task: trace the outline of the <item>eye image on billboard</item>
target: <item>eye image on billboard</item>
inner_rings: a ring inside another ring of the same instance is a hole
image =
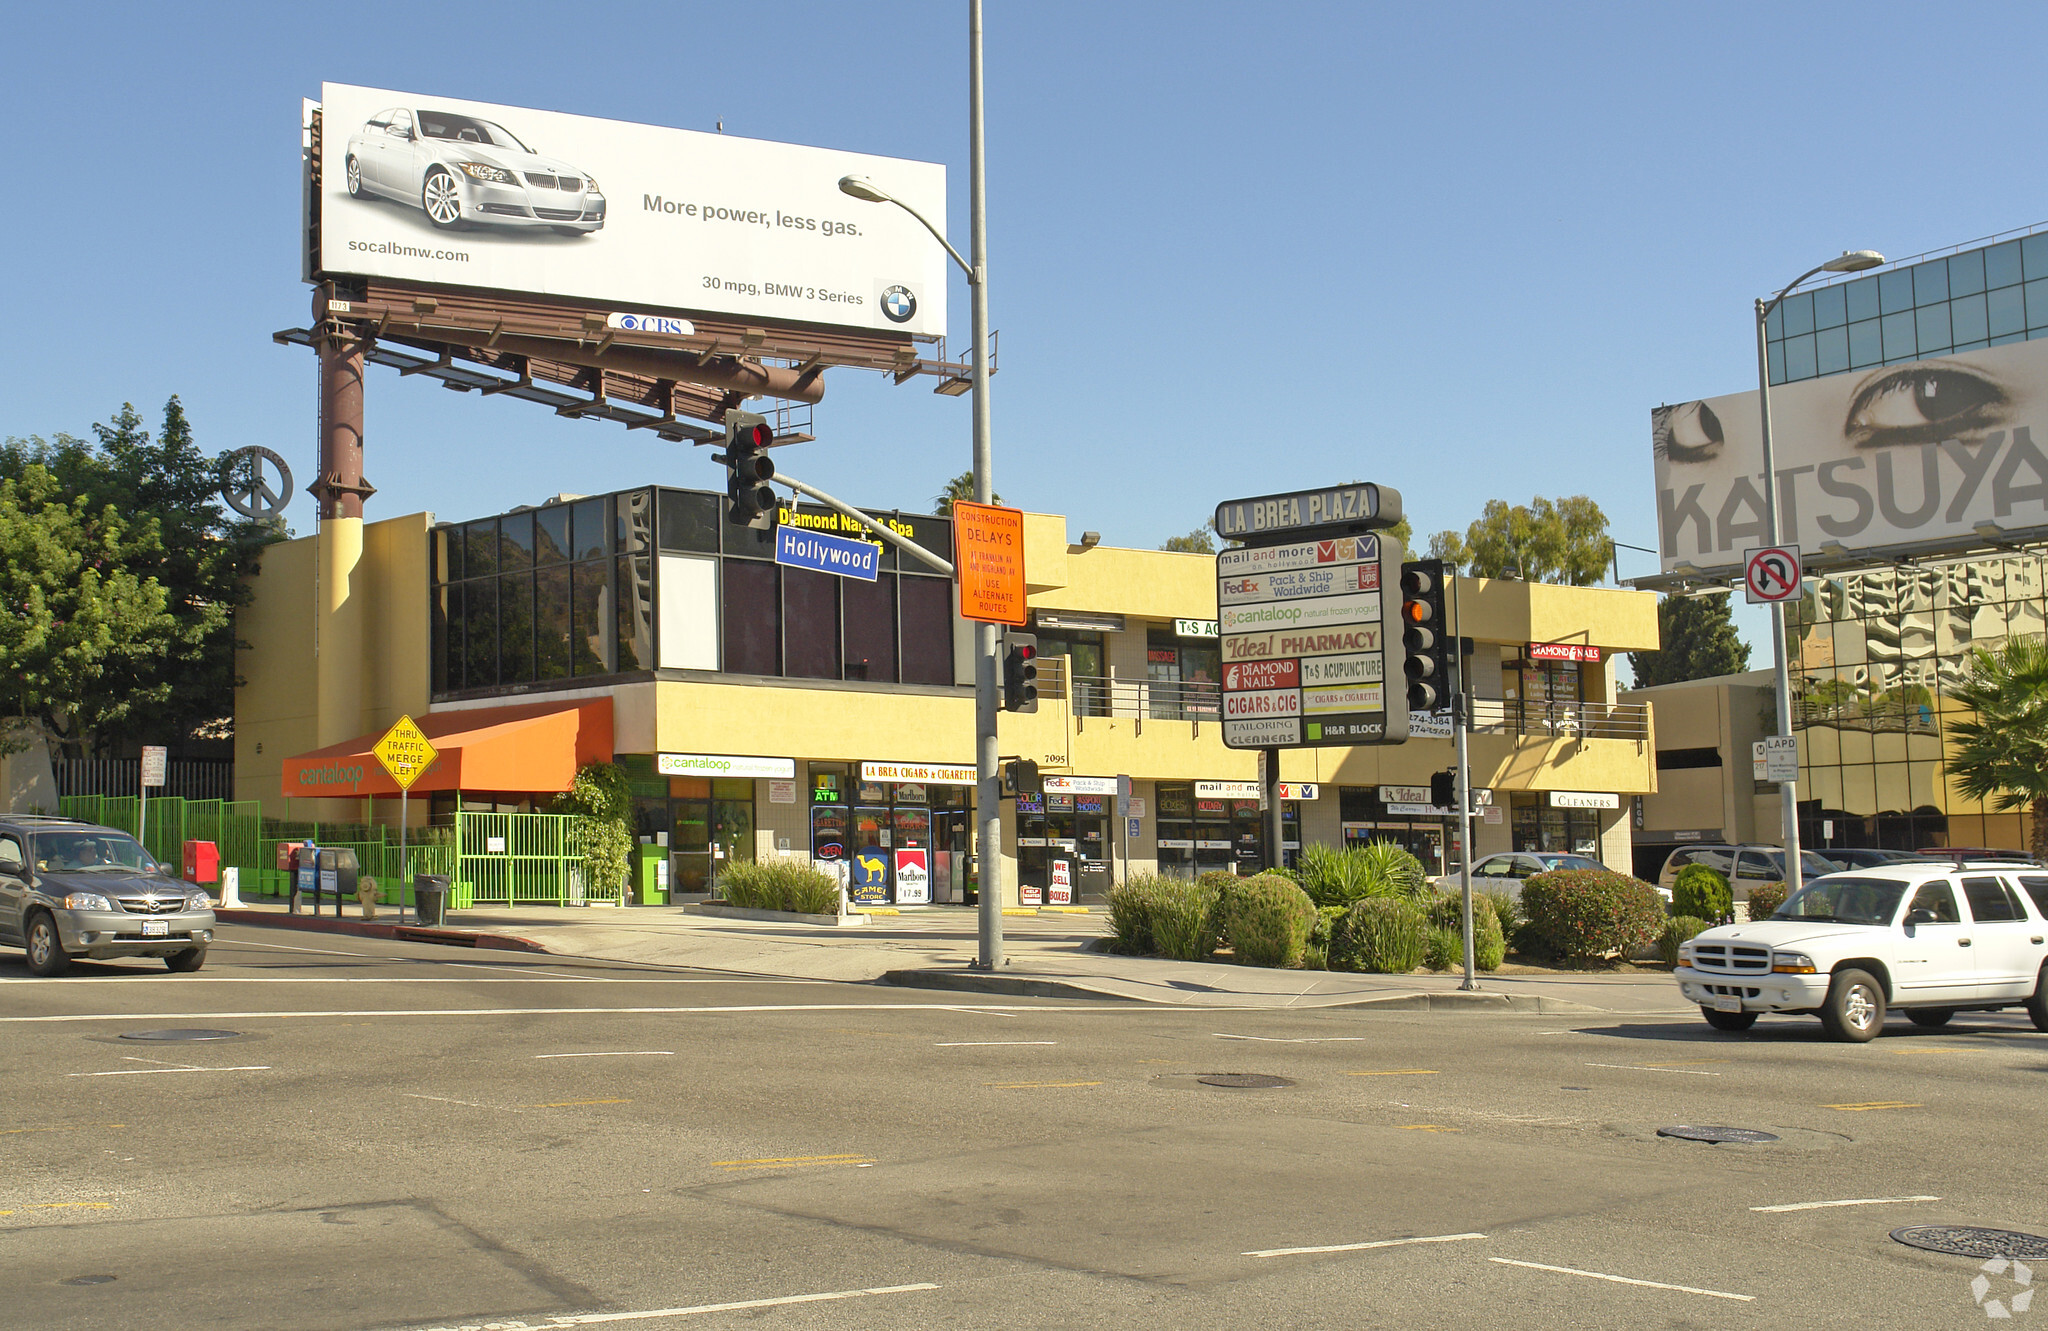
[[[451,230],[476,225],[538,227],[575,238],[597,231],[604,225],[606,201],[593,177],[562,159],[542,153],[493,120],[422,106],[393,106],[378,111],[353,132],[347,141],[343,180],[351,198],[380,197],[421,209],[436,228]]]

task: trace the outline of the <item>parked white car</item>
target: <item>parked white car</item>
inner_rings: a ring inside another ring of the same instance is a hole
[[[1817,1015],[1833,1039],[1860,1042],[1878,1035],[1889,1008],[1901,1009],[1916,1026],[1940,1027],[1959,1011],[1989,1011],[2023,1006],[2038,1030],[2048,1031],[2048,870],[2029,864],[1977,861],[1952,864],[1898,864],[1835,874],[1809,881],[1768,919],[1711,928],[1681,946],[1675,978],[1683,993],[1719,1031],[1745,1031],[1764,1013]]]

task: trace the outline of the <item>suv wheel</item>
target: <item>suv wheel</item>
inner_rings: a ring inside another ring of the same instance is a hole
[[[1739,1032],[1749,1030],[1758,1019],[1759,1013],[1746,1011],[1740,1012],[1723,1012],[1702,1006],[1702,1013],[1709,1024],[1716,1030],[1731,1032]]]
[[[49,977],[63,974],[69,966],[69,958],[62,948],[60,935],[52,917],[42,911],[32,917],[27,930],[26,945],[28,967],[35,975]]]
[[[1947,1025],[1955,1014],[1953,1009],[1932,1008],[1908,1010],[1905,1015],[1916,1026],[1929,1029],[1939,1028]]]
[[[204,965],[207,949],[203,947],[191,947],[169,955],[164,958],[169,971],[180,973],[198,972]]]
[[[2026,1010],[2037,1030],[2048,1032],[2048,965],[2044,965],[2038,977],[2035,992],[2026,1004]]]
[[[1885,1016],[1885,998],[1883,989],[1873,976],[1859,969],[1848,969],[1835,973],[1820,1014],[1828,1035],[1837,1041],[1866,1042],[1875,1037],[1882,1028]]]

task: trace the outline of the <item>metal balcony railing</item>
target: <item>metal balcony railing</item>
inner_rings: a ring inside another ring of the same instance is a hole
[[[1601,702],[1538,702],[1518,700],[1478,699],[1473,702],[1473,733],[1510,734],[1559,738],[1613,739],[1647,741],[1650,734],[1650,709],[1648,704],[1612,704]]]

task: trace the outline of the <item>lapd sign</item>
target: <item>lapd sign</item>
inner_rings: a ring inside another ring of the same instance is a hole
[[[1778,385],[1771,389],[1774,459],[1780,498],[1780,542],[1812,552],[1836,543],[1852,552],[1907,546],[1926,552],[1984,546],[1986,524],[2012,533],[2048,525],[2048,340],[2038,339]],[[1755,390],[1656,408],[1651,414],[1662,570],[1671,574],[1682,563],[1716,575],[1741,576],[1745,550],[1769,545],[1761,473],[1761,420]]]
[[[896,207],[865,203],[838,192],[841,176],[865,176],[942,227],[946,212],[945,170],[942,165],[418,94],[322,84],[317,267],[321,272],[743,317],[917,334],[945,333],[947,255],[915,219]],[[689,334],[685,321],[648,319],[650,329]]]
[[[1223,672],[1221,700],[1224,743],[1237,749],[1401,743],[1408,735],[1405,678],[1387,679],[1390,650],[1398,663],[1401,545],[1376,533],[1287,541],[1289,531],[1310,535],[1345,526],[1399,521],[1399,494],[1363,484],[1219,505],[1219,529],[1241,522],[1234,539],[1275,541],[1226,550],[1217,555],[1219,632]]]

